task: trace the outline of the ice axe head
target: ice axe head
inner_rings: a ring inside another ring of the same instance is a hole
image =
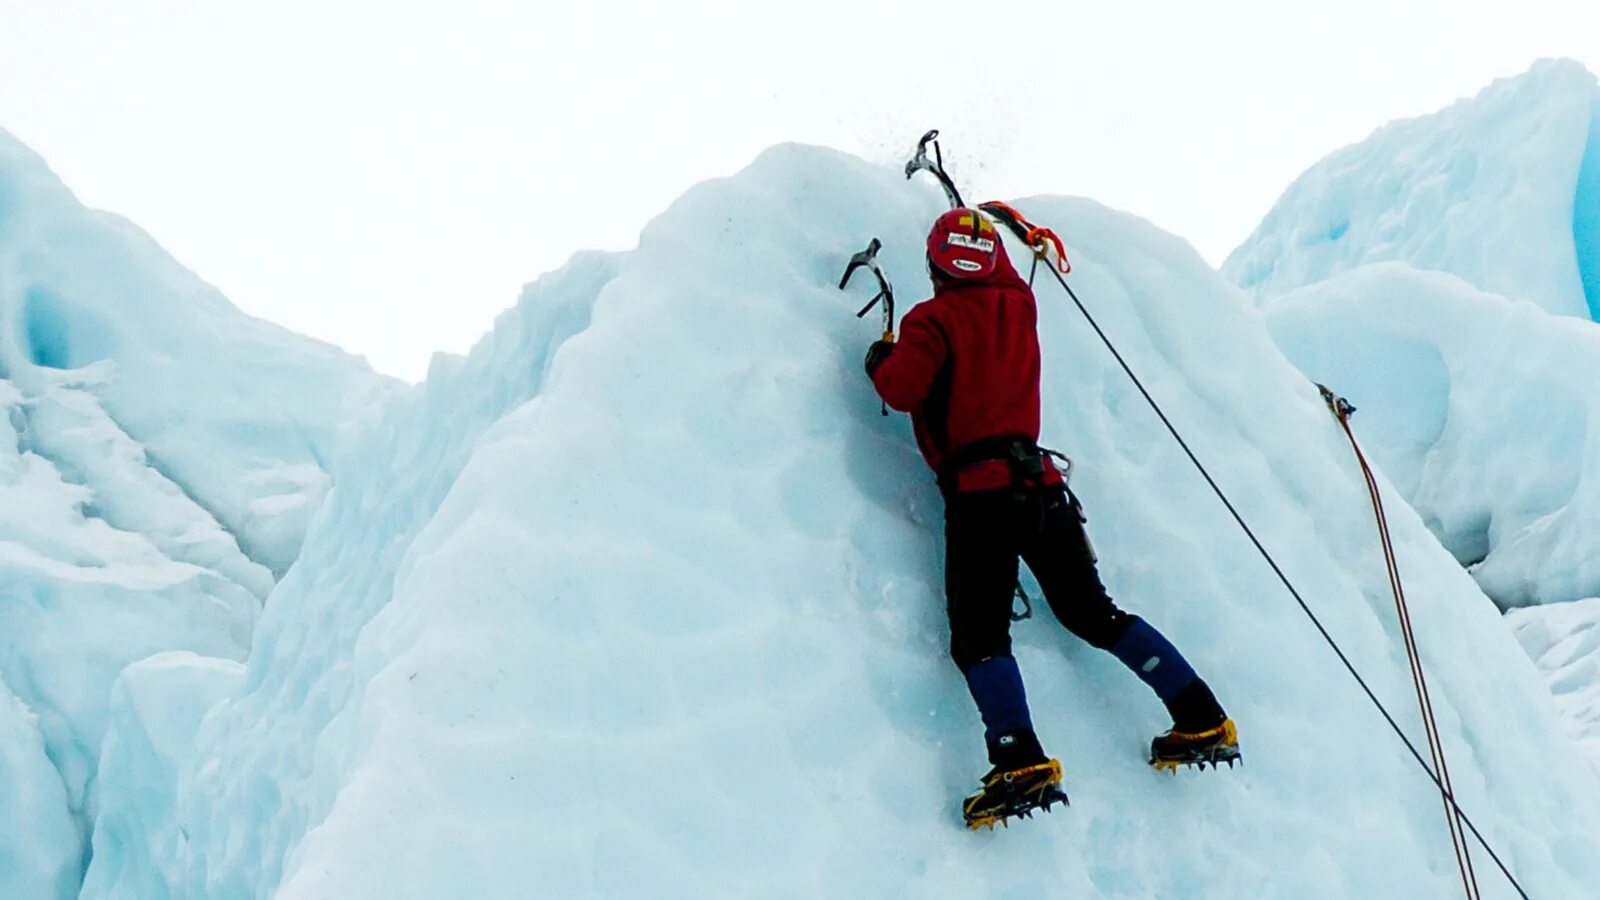
[[[949,174],[943,169],[942,154],[937,138],[939,134],[938,129],[930,129],[919,139],[915,154],[906,164],[905,173],[908,180],[918,171],[927,171],[933,174],[941,184],[953,208],[965,206]],[[929,159],[926,150],[931,143],[935,157]]]
[[[873,238],[865,249],[852,255],[839,284],[840,289],[844,289],[855,271],[863,267],[869,268],[874,274],[880,289],[870,302],[857,313],[858,318],[864,317],[881,300],[884,304],[884,339],[892,341],[893,309],[894,299],[891,284],[875,256],[881,247],[881,243],[877,238]]]
[[[872,238],[867,248],[852,255],[839,284],[839,289],[844,289],[855,271],[862,266],[868,266],[876,273],[881,271],[876,260],[876,253],[881,247],[881,242],[876,238]]]
[[[905,172],[907,179],[912,178],[916,171],[923,170],[935,171],[942,170],[942,157],[937,164],[928,158],[926,150],[930,142],[934,144],[935,155],[940,155],[937,143],[938,129],[929,129],[918,142],[914,156],[906,163]]]

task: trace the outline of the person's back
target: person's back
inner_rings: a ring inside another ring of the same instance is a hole
[[[990,253],[993,259],[983,270],[958,279],[930,264],[936,293],[904,316],[901,340],[871,375],[878,392],[891,407],[911,413],[919,446],[930,467],[943,476],[953,464],[961,470],[953,487],[965,491],[1004,487],[1010,483],[1009,469],[993,460],[980,460],[971,467],[959,466],[962,450],[989,439],[1020,439],[1036,443],[1040,426],[1040,353],[1037,335],[1037,305],[1031,289],[1012,266],[991,224],[979,213],[959,214],[949,217],[955,229],[970,229],[971,234],[954,233],[978,246],[958,248]],[[1052,469],[1045,483],[1060,481]]]

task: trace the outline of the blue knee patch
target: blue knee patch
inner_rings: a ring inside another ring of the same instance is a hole
[[[1170,700],[1195,679],[1196,674],[1176,648],[1153,627],[1138,617],[1134,617],[1132,623],[1121,639],[1111,648],[1111,652],[1125,665],[1153,689],[1162,701]]]
[[[967,683],[985,725],[985,740],[992,745],[1002,735],[1020,730],[1032,730],[1032,725],[1020,672],[1014,657],[1004,656],[986,659],[971,667],[966,674]]]

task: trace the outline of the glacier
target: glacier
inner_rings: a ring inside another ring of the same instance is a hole
[[[380,405],[393,384],[341,350],[241,313],[213,288],[175,262],[139,229],[115,215],[84,208],[37,156],[0,131],[0,296],[7,325],[0,351],[0,375],[30,393],[45,393],[63,377],[79,384],[94,383],[93,400],[145,451],[146,464],[178,486],[224,528],[250,560],[280,576],[295,559],[307,525],[328,485],[325,473],[339,426],[353,418],[349,411]]]
[[[1356,424],[1397,486],[1494,599],[1505,607],[1582,599],[1600,592],[1600,523],[1594,520],[1600,472],[1594,401],[1587,390],[1600,366],[1600,329],[1594,326],[1600,267],[1600,94],[1593,75],[1572,61],[1547,60],[1435,115],[1385,126],[1363,143],[1336,152],[1300,177],[1222,269],[1261,305],[1285,354],[1312,378],[1344,388],[1367,412]],[[1318,238],[1329,217],[1351,224]]]
[[[221,898],[632,896],[1440,896],[1460,890],[1437,793],[1064,295],[1040,282],[1045,442],[1069,453],[1110,592],[1182,645],[1240,724],[1246,763],[1239,771],[1159,777],[1144,762],[1165,711],[1121,666],[1041,616],[1014,629],[1041,737],[1064,762],[1072,808],[995,833],[966,833],[957,806],[983,767],[982,727],[945,648],[937,493],[901,416],[882,416],[859,362],[876,329],[852,316],[866,297],[835,288],[844,259],[876,235],[904,304],[926,290],[921,239],[942,198],[897,172],[819,147],[777,146],[737,174],[692,188],[622,253],[585,253],[533,283],[467,356],[437,355],[423,384],[402,387],[341,352],[243,315],[126,221],[83,208],[35,156],[0,131],[0,772],[0,881],[8,898]],[[1570,63],[1546,63],[1432,119],[1392,126],[1321,175],[1308,174],[1220,275],[1174,234],[1086,199],[1036,196],[1015,203],[1068,238],[1077,292],[1415,744],[1422,732],[1364,481],[1311,379],[1323,377],[1357,402],[1356,432],[1384,470],[1381,483],[1459,800],[1531,896],[1585,896],[1600,879],[1600,755],[1595,755],[1594,456],[1585,373],[1600,363],[1583,301],[1594,280],[1594,79]],[[1474,844],[1485,897],[1515,893]]]
[[[84,208],[36,155],[0,131],[0,752],[4,759],[4,814],[0,816],[0,877],[8,897],[74,897],[98,812],[99,756],[109,725],[114,685],[127,666],[158,653],[184,650],[212,659],[243,660],[265,597],[296,556],[312,513],[329,487],[326,467],[341,429],[392,391],[391,383],[343,352],[242,314],[124,219]]]
[[[1435,114],[1385,125],[1365,141],[1339,151],[1313,166],[1289,187],[1253,234],[1226,259],[1221,271],[1264,304],[1288,292],[1373,263],[1404,262],[1421,269],[1452,273],[1483,291],[1527,300],[1554,314],[1600,319],[1600,255],[1600,92],[1593,74],[1571,60],[1544,60],[1523,75],[1499,80],[1479,94]]]
[[[633,252],[584,255],[535,283],[466,358],[437,357],[427,382],[400,393],[340,454],[301,555],[265,604],[243,669],[170,654],[129,669],[118,686],[86,897],[971,896],[1047,891],[1102,896],[1430,896],[1451,892],[1455,871],[1436,793],[1063,297],[1042,287],[1046,441],[1072,453],[1108,585],[1124,604],[1157,622],[1205,671],[1242,727],[1247,767],[1213,777],[1157,778],[1142,755],[1164,713],[1119,665],[1044,621],[1017,627],[1017,646],[1044,739],[1065,760],[1072,810],[998,834],[967,834],[956,807],[982,766],[981,727],[946,652],[937,549],[941,504],[900,417],[882,417],[858,360],[873,331],[851,316],[862,300],[834,287],[842,262],[873,235],[906,297],[923,288],[920,243],[939,196],[889,170],[820,148],[779,146],[735,176],[696,187],[647,228]],[[1035,198],[1019,204],[1071,240],[1075,286],[1414,739],[1421,733],[1364,486],[1343,437],[1311,384],[1281,356],[1254,305],[1182,241],[1137,218],[1079,199]],[[1404,503],[1393,497],[1395,531],[1460,800],[1534,896],[1573,896],[1599,881],[1600,781],[1567,736],[1542,678],[1486,596]],[[1306,752],[1310,735],[1349,736],[1331,759]],[[1479,854],[1487,896],[1510,895]]]
[[[1507,617],[1518,640],[1544,673],[1574,741],[1587,752],[1596,769],[1600,772],[1600,597],[1508,611]]]
[[[1283,353],[1311,378],[1337,387],[1359,407],[1352,425],[1400,491],[1483,588],[1502,608],[1575,600],[1600,594],[1600,399],[1591,388],[1600,381],[1600,328],[1590,322],[1548,314],[1534,304],[1484,293],[1452,275],[1387,262],[1364,267],[1279,297],[1266,311],[1269,327]]]
[[[1592,753],[1593,711],[1585,701],[1600,678],[1559,649],[1582,644],[1573,605],[1600,594],[1600,413],[1591,389],[1600,371],[1600,125],[1600,92],[1592,75],[1575,62],[1550,60],[1431,116],[1385,126],[1365,142],[1336,152],[1300,177],[1222,269],[1258,302],[1283,353],[1311,378],[1335,386],[1360,407],[1353,426],[1405,498],[1516,626],[1518,636],[1549,676],[1571,730]]]

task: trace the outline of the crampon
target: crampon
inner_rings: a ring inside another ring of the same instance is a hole
[[[1153,739],[1150,764],[1158,770],[1170,771],[1175,775],[1179,767],[1196,766],[1202,770],[1208,766],[1217,767],[1225,762],[1231,769],[1235,762],[1242,762],[1236,726],[1230,718],[1217,727],[1194,733],[1169,731]]]
[[[986,776],[981,789],[967,798],[963,806],[964,819],[969,829],[987,828],[992,830],[997,824],[1007,827],[1009,818],[1030,818],[1035,810],[1049,811],[1056,804],[1068,805],[1068,798],[1060,786],[1062,771],[1059,760],[1051,759],[1044,763],[1007,771],[995,771]]]

